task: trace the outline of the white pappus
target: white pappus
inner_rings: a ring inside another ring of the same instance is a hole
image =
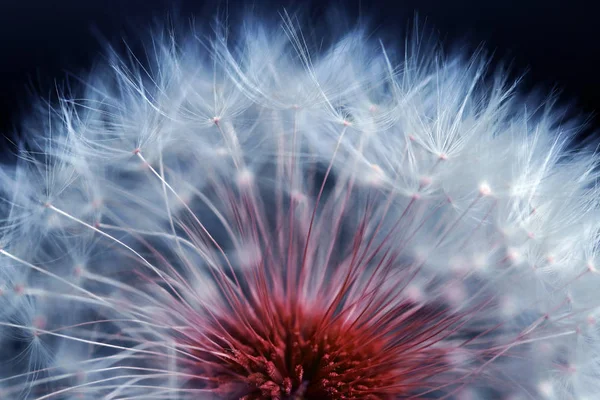
[[[594,149],[574,142],[578,129],[551,100],[532,108],[503,70],[490,73],[484,54],[449,54],[415,38],[383,45],[360,26],[323,46],[312,46],[294,18],[285,13],[280,26],[250,18],[237,33],[218,25],[209,37],[196,31],[156,30],[143,52],[113,53],[71,92],[60,92],[58,102],[37,101],[37,109],[24,122],[17,163],[0,165],[0,397],[4,399],[406,399],[410,398],[592,400],[600,394],[600,214],[597,159]]]

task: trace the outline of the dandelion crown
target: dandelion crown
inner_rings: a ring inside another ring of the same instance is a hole
[[[234,41],[221,24],[210,38],[194,33],[182,38],[168,30],[155,33],[142,53],[112,54],[72,92],[62,91],[58,102],[39,102],[38,112],[25,120],[17,163],[0,166],[0,399],[237,399],[254,400],[347,399],[597,399],[600,388],[599,214],[596,157],[589,149],[572,150],[573,129],[551,103],[532,108],[523,103],[503,71],[490,73],[482,56],[447,55],[417,40],[409,39],[403,49],[383,45],[358,28],[330,45],[313,49],[292,17],[285,14],[278,28],[250,21]]]

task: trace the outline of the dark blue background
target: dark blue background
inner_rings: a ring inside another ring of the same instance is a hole
[[[528,72],[525,82],[526,87],[540,86],[545,93],[556,87],[563,91],[562,99],[573,100],[580,110],[589,114],[600,110],[600,22],[596,13],[582,0],[569,1],[549,0],[452,0],[340,0],[332,2],[354,19],[361,13],[371,17],[372,26],[380,31],[405,33],[407,22],[413,20],[416,11],[449,43],[466,40],[473,47],[485,42],[485,47],[496,52],[496,60],[512,61],[514,73]],[[91,65],[101,49],[100,35],[114,42],[124,33],[148,27],[153,17],[162,17],[175,6],[172,0],[3,0],[0,6],[0,133],[11,136],[19,121],[19,116],[28,106],[29,93],[49,94],[55,79],[62,81],[66,71],[76,74]],[[231,13],[252,7],[274,12],[283,6],[306,5],[305,1],[265,1],[257,0],[253,3],[238,1],[179,0],[175,3],[183,16],[195,14],[200,19],[228,8]],[[318,23],[329,3],[316,0],[307,7],[309,15]],[[600,128],[600,118],[593,116],[590,130]]]

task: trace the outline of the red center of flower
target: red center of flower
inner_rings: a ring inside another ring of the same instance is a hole
[[[443,385],[441,378],[448,372],[447,350],[436,345],[441,331],[451,326],[451,319],[442,311],[407,303],[386,311],[379,311],[376,318],[365,318],[367,312],[350,318],[344,313],[335,313],[298,306],[276,306],[266,314],[263,308],[257,313],[251,312],[252,307],[247,308],[248,314],[236,316],[240,319],[235,321],[231,316],[217,320],[211,334],[193,346],[211,349],[194,353],[195,357],[204,361],[195,363],[197,370],[193,372],[203,381],[202,385],[227,399],[262,400],[303,399],[393,399],[428,391],[437,385]],[[264,320],[265,315],[272,315],[277,317]]]

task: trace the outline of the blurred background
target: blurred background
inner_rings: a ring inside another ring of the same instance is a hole
[[[510,63],[513,75],[526,74],[522,89],[538,89],[545,95],[556,89],[561,92],[560,99],[576,113],[585,116],[589,123],[584,135],[595,137],[600,129],[600,76],[598,64],[600,57],[600,22],[596,13],[582,0],[496,0],[388,0],[286,1],[264,0],[244,1],[228,0],[46,0],[0,0],[0,135],[11,138],[17,134],[19,121],[27,111],[32,96],[36,94],[48,97],[56,83],[63,81],[67,73],[77,75],[91,67],[102,51],[103,41],[118,42],[123,35],[130,36],[149,27],[154,18],[162,18],[175,9],[180,16],[195,16],[197,25],[218,13],[233,15],[253,8],[274,16],[285,7],[293,9],[300,5],[315,26],[327,25],[326,12],[332,4],[348,15],[349,21],[367,17],[374,34],[403,37],[416,13],[447,45],[462,46],[469,52],[481,45],[494,53],[493,64],[500,62]]]

